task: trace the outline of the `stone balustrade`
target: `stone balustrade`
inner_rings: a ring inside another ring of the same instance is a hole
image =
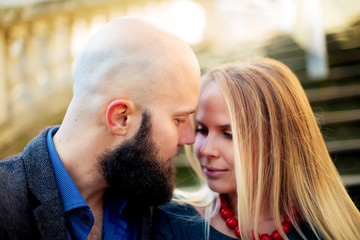
[[[0,159],[20,151],[26,143],[30,140],[46,125],[59,123],[72,96],[73,72],[73,66],[76,55],[83,44],[98,28],[114,17],[122,16],[128,13],[134,5],[129,1],[119,1],[105,0],[101,1],[89,0],[84,1],[76,0],[66,0],[64,1],[40,1],[32,6],[4,7],[0,4],[0,147]],[[136,5],[141,7],[147,1],[137,1]]]

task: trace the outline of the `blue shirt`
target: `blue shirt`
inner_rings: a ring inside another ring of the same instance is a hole
[[[69,239],[74,239],[85,240],[89,234],[94,223],[94,217],[89,207],[71,178],[63,164],[55,148],[52,138],[59,128],[59,126],[50,129],[47,135],[47,147],[49,152],[49,156],[53,166],[55,178],[62,201],[63,208],[67,224],[67,232]],[[129,222],[122,213],[123,210],[127,202],[127,198],[123,197],[120,201],[115,201],[111,198],[107,198],[105,193],[104,200],[104,206],[103,229],[102,235],[103,239],[122,239],[135,240],[137,237],[137,225]]]

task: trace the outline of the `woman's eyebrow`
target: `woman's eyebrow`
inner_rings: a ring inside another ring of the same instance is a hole
[[[231,128],[231,124],[225,124],[223,125],[218,125],[217,128]],[[195,118],[195,123],[199,125],[206,126],[205,124],[200,121],[196,119]]]
[[[229,128],[232,126],[229,124],[225,124],[223,125],[219,125],[216,127],[221,128]]]

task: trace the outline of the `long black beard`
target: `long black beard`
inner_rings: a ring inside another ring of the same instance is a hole
[[[158,149],[152,139],[151,128],[151,114],[147,111],[143,111],[141,125],[134,137],[101,156],[101,164],[104,176],[110,186],[111,192],[137,200],[138,203],[148,206],[156,206],[170,201],[172,197],[174,188],[174,177],[175,169],[172,164],[172,158],[165,161],[160,158]]]

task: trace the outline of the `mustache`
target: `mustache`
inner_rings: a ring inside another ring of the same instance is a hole
[[[170,163],[174,162],[176,158],[178,158],[181,153],[181,147],[178,147],[176,151],[171,157],[166,160],[166,163]]]

